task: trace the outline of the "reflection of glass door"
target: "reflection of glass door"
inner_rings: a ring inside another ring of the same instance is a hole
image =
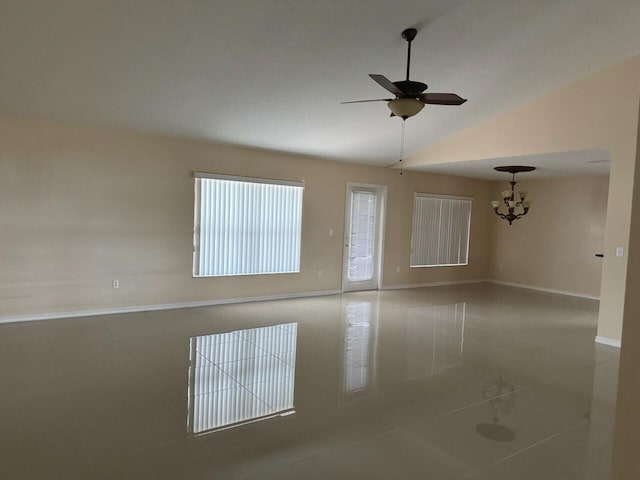
[[[343,287],[344,291],[379,289],[380,261],[382,222],[386,187],[374,185],[347,184],[347,203],[345,223],[345,241]]]
[[[371,302],[349,302],[346,306],[346,315],[345,321],[346,325],[345,340],[345,375],[344,379],[345,389],[345,393],[350,394],[364,390],[368,387],[370,337],[371,333],[370,328]]]
[[[376,356],[378,332],[378,304],[367,301],[354,300],[343,303],[344,335],[344,365],[343,388],[345,393],[349,396],[355,394],[361,394],[370,390],[376,384]]]

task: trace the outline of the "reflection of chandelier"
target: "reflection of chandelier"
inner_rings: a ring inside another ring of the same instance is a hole
[[[508,221],[510,226],[514,220],[516,220],[527,214],[531,205],[531,201],[526,199],[527,192],[521,191],[516,192],[514,188],[516,184],[515,177],[515,173],[527,172],[535,170],[535,167],[527,166],[501,166],[493,168],[497,171],[512,173],[511,190],[505,190],[501,193],[503,201],[503,209],[500,205],[500,201],[495,200],[490,203],[494,211],[499,217]]]

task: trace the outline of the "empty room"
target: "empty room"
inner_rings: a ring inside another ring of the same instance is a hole
[[[640,478],[640,250],[640,3],[636,0],[407,0],[391,1],[189,0],[1,0],[0,5],[0,479],[207,479],[636,480]]]

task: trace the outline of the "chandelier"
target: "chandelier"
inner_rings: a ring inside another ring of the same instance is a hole
[[[511,190],[505,190],[500,193],[503,199],[502,206],[500,201],[495,200],[490,203],[495,213],[501,218],[507,220],[510,226],[516,220],[527,214],[531,205],[531,201],[526,198],[528,192],[522,191],[515,191],[515,184],[516,186],[515,173],[529,172],[535,170],[535,167],[527,166],[498,166],[493,169],[500,172],[507,172],[512,174],[511,186]]]

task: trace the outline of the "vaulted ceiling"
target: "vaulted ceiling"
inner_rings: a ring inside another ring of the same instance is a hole
[[[367,77],[369,73],[381,73],[393,80],[403,79],[407,47],[399,33],[412,25],[420,30],[413,44],[412,78],[429,84],[429,91],[453,91],[470,100],[461,107],[429,106],[407,122],[407,153],[415,152],[444,137],[516,105],[640,53],[640,2],[636,0],[350,0],[117,0],[97,2],[82,0],[5,0],[0,3],[0,114],[23,116],[134,129],[378,165],[390,165],[398,159],[401,120],[390,117],[384,102],[340,106],[341,101],[386,97],[385,91]]]

